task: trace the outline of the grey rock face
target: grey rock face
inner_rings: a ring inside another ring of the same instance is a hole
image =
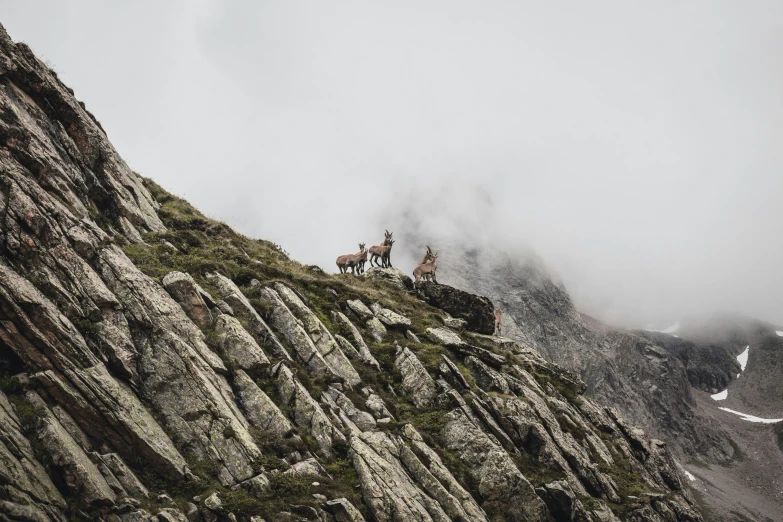
[[[248,424],[235,402],[233,394],[225,378],[214,371],[226,372],[225,365],[203,342],[203,335],[165,291],[137,269],[117,248],[103,250],[104,273],[116,295],[122,296],[130,314],[136,323],[146,324],[155,335],[140,337],[136,340],[137,345],[144,346],[142,364],[144,395],[158,410],[169,426],[185,440],[192,442],[194,451],[203,455],[220,455],[223,466],[219,477],[227,486],[252,476],[252,463],[261,453],[247,430]],[[180,393],[180,389],[189,389],[189,394]]]
[[[333,515],[337,522],[365,522],[365,518],[361,514],[347,499],[343,498],[334,499],[326,501],[326,509]]]
[[[270,306],[271,312],[269,319],[271,323],[293,349],[296,356],[315,376],[326,376],[333,374],[333,370],[324,359],[322,354],[316,347],[301,323],[282,300],[277,292],[269,287],[258,290],[260,298]]]
[[[220,274],[216,273],[208,275],[214,282],[218,288],[221,299],[228,304],[233,315],[247,322],[249,331],[259,345],[267,349],[271,354],[280,359],[292,360],[287,351],[282,345],[275,334],[252,306],[246,297],[233,281]]]
[[[14,503],[0,508],[0,514],[12,515],[16,512],[40,513],[52,520],[65,520],[62,511],[65,507],[65,501],[43,468],[35,458],[32,447],[23,434],[21,425],[6,396],[0,390],[0,483],[13,485],[20,498]],[[39,516],[39,520],[47,520]],[[22,501],[23,496],[26,500]]]
[[[99,505],[108,505],[114,503],[116,496],[102,474],[49,410],[41,398],[35,392],[31,391],[26,394],[27,401],[35,408],[39,415],[39,424],[36,430],[36,437],[45,449],[70,492],[90,504]]]
[[[374,316],[373,312],[360,300],[356,299],[357,300],[348,300],[346,303],[350,310],[354,312],[360,320],[365,320],[369,319]]]
[[[372,317],[366,321],[366,325],[370,332],[374,340],[379,343],[383,341],[387,334],[387,330],[381,321],[374,317]]]
[[[457,454],[458,458],[467,465],[474,479],[478,481],[478,489],[485,501],[503,507],[503,512],[515,520],[526,521],[541,521],[550,520],[546,505],[536,494],[533,487],[517,468],[508,454],[484,432],[476,426],[461,412],[454,411],[446,415],[447,422],[443,430],[444,441],[449,449]]]
[[[273,369],[273,373],[277,378],[277,384],[281,402],[292,411],[294,421],[296,425],[308,430],[315,439],[324,455],[332,456],[332,447],[334,440],[345,440],[344,435],[334,427],[326,414],[321,407],[295,377],[289,368],[282,364],[278,364]]]
[[[294,428],[278,407],[253,381],[244,371],[238,369],[234,375],[234,383],[240,403],[247,419],[253,426],[282,438]]]
[[[335,375],[341,377],[354,386],[361,382],[359,375],[343,352],[330,332],[320,320],[288,286],[276,282],[275,288],[283,301],[299,319],[315,346]]]
[[[361,361],[377,370],[380,370],[380,365],[370,351],[361,334],[354,324],[341,312],[334,312],[333,317],[336,323],[343,326],[350,331],[355,347],[358,352]]]
[[[377,319],[385,326],[391,329],[406,330],[411,326],[411,320],[406,317],[391,310],[384,308],[379,303],[373,303],[371,308]]]
[[[372,267],[362,274],[362,277],[373,280],[382,281],[404,290],[413,290],[413,282],[411,278],[400,270],[393,268],[382,268]]]
[[[333,386],[331,386],[323,392],[323,396],[326,402],[330,404],[335,408],[339,408],[341,415],[344,415],[362,431],[373,430],[376,426],[375,418],[369,413],[358,409],[351,400]]]
[[[190,275],[180,272],[171,272],[164,277],[162,283],[174,300],[178,302],[189,318],[202,330],[209,327],[212,322],[212,315],[203,298],[198,286]]]
[[[395,365],[400,371],[402,375],[402,389],[410,396],[411,400],[417,407],[421,408],[429,405],[438,390],[437,386],[434,381],[425,368],[412,351],[407,348],[402,348],[398,353],[395,361]]]
[[[229,360],[239,368],[243,370],[252,372],[257,371],[270,364],[269,359],[253,338],[236,318],[221,313],[215,321],[215,332],[221,348],[225,353]]]

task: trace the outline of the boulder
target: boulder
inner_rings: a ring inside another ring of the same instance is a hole
[[[373,312],[360,300],[356,299],[357,300],[348,300],[346,303],[349,309],[356,314],[357,317],[362,320],[366,320],[374,316]]]
[[[466,328],[471,331],[489,335],[494,334],[494,306],[488,298],[469,293],[446,285],[429,282],[424,282],[418,289],[419,294],[430,304],[446,312],[455,318],[466,320]]]
[[[407,330],[411,325],[411,320],[408,318],[398,313],[383,307],[378,303],[373,303],[371,308],[376,317],[388,328],[400,330]]]
[[[326,501],[325,506],[327,511],[335,518],[337,522],[365,522],[365,518],[361,514],[353,505],[352,503],[345,498],[334,499]]]
[[[484,500],[485,506],[488,504],[504,513],[509,520],[532,521],[544,521],[551,520],[547,507],[536,494],[532,485],[522,474],[506,451],[489,435],[470,421],[468,417],[458,409],[446,414],[446,423],[442,431],[442,435],[445,447],[452,452],[466,467],[476,484],[478,491]]]
[[[379,343],[383,341],[387,333],[387,330],[381,321],[376,318],[377,317],[372,317],[366,321],[366,325],[375,341]]]
[[[413,290],[413,280],[399,269],[391,268],[381,268],[373,267],[366,271],[362,276],[363,277],[372,280],[382,281],[404,290]]]

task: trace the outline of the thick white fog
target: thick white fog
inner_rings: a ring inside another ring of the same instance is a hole
[[[340,2],[185,0],[135,2],[0,0],[0,20],[14,39],[26,42],[53,67],[101,122],[118,150],[134,169],[248,235],[278,241],[296,259],[332,270],[336,255],[355,251],[357,242],[379,243],[385,229],[401,222],[400,211],[413,212],[445,238],[492,242],[516,253],[530,245],[564,281],[581,310],[617,324],[663,326],[685,314],[731,309],[783,325],[783,68],[783,3],[777,1],[551,2],[530,1]]]

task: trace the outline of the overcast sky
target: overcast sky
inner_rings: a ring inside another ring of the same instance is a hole
[[[134,169],[247,234],[279,242],[298,260],[332,269],[336,255],[355,251],[360,239],[375,245],[414,193],[416,210],[457,234],[454,218],[511,250],[530,244],[561,277],[583,310],[616,323],[663,321],[691,312],[732,309],[783,324],[783,2],[694,0],[632,2],[450,1],[385,2],[205,0],[110,2],[103,0],[0,0],[0,19],[14,39],[26,42],[57,71],[101,122],[117,149]]]

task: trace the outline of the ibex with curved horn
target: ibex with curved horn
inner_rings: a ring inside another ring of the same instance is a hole
[[[377,266],[383,268],[392,267],[390,259],[390,253],[394,241],[392,237],[393,233],[389,233],[386,229],[384,242],[378,246],[372,246],[369,250],[371,266]],[[377,259],[381,258],[381,262],[379,265]]]
[[[431,259],[428,263],[423,263],[414,269],[413,274],[415,278],[414,284],[418,284],[423,277],[426,281],[430,279],[437,284],[436,273],[438,253],[431,254]]]
[[[426,253],[418,265],[422,265],[427,263],[432,259],[432,255],[433,255],[430,247],[426,245],[425,245],[427,249]]]
[[[360,253],[343,255],[337,258],[336,263],[341,273],[347,273],[348,268],[351,268],[352,274],[356,274],[355,270],[358,269],[360,274],[363,270],[363,264],[367,259],[367,252],[365,249],[365,243],[359,243]]]

